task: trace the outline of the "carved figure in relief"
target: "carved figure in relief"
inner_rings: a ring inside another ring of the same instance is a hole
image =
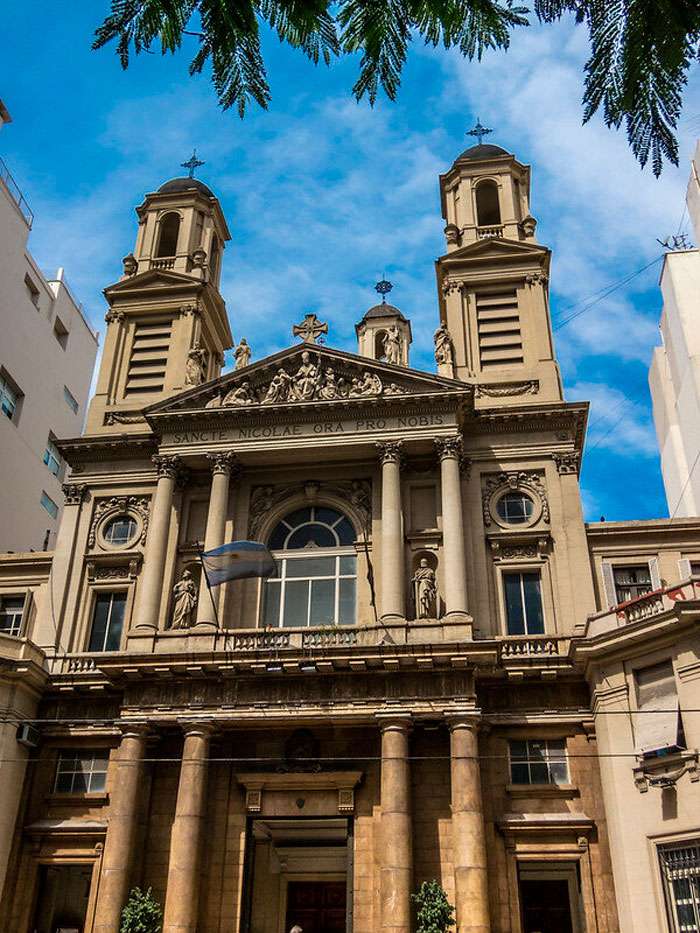
[[[197,601],[197,588],[188,569],[184,570],[180,579],[173,588],[174,604],[171,629],[185,629],[191,626]]]
[[[221,407],[222,403],[222,398],[220,393],[213,396],[205,405],[205,409],[209,409]]]
[[[322,399],[331,400],[338,398],[339,394],[338,386],[336,380],[335,374],[331,368],[326,368],[324,376],[324,380],[319,390],[319,394]]]
[[[422,557],[412,579],[416,618],[437,618],[437,591],[435,571],[429,565],[427,558]]]
[[[292,389],[293,397],[298,400],[305,401],[313,399],[318,387],[319,372],[317,365],[312,362],[310,354],[307,350],[302,353],[302,363],[294,376]]]
[[[381,381],[377,375],[365,370],[361,379],[353,378],[350,391],[350,395],[356,397],[361,397],[381,394],[383,386]]]
[[[234,354],[235,364],[234,369],[239,370],[249,365],[251,354],[251,349],[246,340],[246,338],[241,338],[239,345],[235,349]]]
[[[396,383],[392,383],[384,389],[384,395],[397,395],[401,394],[401,389]]]
[[[434,336],[435,350],[435,358],[438,365],[453,365],[453,351],[452,340],[444,322],[435,332]]]
[[[389,327],[383,338],[383,348],[386,361],[391,364],[397,365],[401,365],[401,347],[400,336],[398,326],[395,324]]]
[[[245,380],[241,385],[232,389],[224,398],[222,404],[225,406],[241,406],[253,404],[257,401],[253,394],[249,381]]]
[[[289,396],[290,387],[292,380],[288,373],[284,369],[280,368],[272,380],[263,399],[263,403],[267,404],[287,401]]]
[[[207,351],[199,346],[199,344],[195,344],[195,346],[189,351],[185,369],[185,386],[195,386],[199,385],[204,381],[206,373]]]

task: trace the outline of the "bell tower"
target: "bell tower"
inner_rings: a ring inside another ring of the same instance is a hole
[[[409,350],[412,338],[410,321],[404,316],[398,308],[386,302],[386,297],[393,288],[393,284],[384,278],[374,288],[382,297],[382,301],[368,310],[355,328],[358,341],[358,352],[361,356],[407,367],[409,363]]]
[[[536,222],[530,212],[530,168],[500,146],[482,143],[483,127],[479,126],[470,134],[480,136],[479,143],[463,152],[440,178],[442,215],[445,221],[446,253],[436,263],[439,292],[441,330],[448,333],[452,348],[453,377],[475,382],[477,404],[486,408],[497,399],[499,404],[522,404],[529,401],[554,401],[562,399],[561,379],[554,353],[548,299],[550,251],[535,241]]]
[[[147,427],[141,411],[149,405],[220,375],[225,351],[233,342],[224,301],[219,291],[223,251],[230,234],[218,200],[208,186],[194,176],[171,179],[154,192],[147,194],[136,212],[139,221],[134,250],[124,258],[122,278],[104,291],[109,307],[106,317],[107,327],[96,392],[89,409],[86,430],[89,434],[142,431]]]

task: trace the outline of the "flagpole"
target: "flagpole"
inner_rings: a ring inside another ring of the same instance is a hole
[[[217,630],[221,630],[221,626],[215,599],[208,578],[205,565],[203,559],[203,544],[197,540],[196,545],[202,572],[211,601],[214,613],[217,629]]]

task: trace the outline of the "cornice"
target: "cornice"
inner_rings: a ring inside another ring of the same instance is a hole
[[[152,432],[126,435],[92,435],[56,441],[56,445],[62,455],[71,466],[88,462],[96,462],[150,458],[158,449],[158,439]]]

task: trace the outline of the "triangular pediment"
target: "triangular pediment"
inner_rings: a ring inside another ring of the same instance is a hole
[[[530,257],[539,261],[548,256],[550,251],[546,248],[537,244],[503,238],[489,237],[463,246],[441,257],[439,261],[441,265],[447,265],[464,260],[479,260],[486,261],[513,258],[525,259]]]
[[[176,288],[189,287],[202,288],[205,284],[200,280],[184,274],[162,269],[153,269],[131,276],[105,288],[104,293],[107,297],[118,296],[133,292],[153,291],[168,288]]]
[[[350,353],[316,345],[299,344],[243,368],[191,389],[151,406],[145,410],[147,416],[173,415],[209,409],[250,410],[311,404],[331,407],[371,401],[375,404],[381,400],[432,394],[442,396],[451,392],[458,396],[471,392],[471,387],[464,383],[432,374],[380,362]]]

